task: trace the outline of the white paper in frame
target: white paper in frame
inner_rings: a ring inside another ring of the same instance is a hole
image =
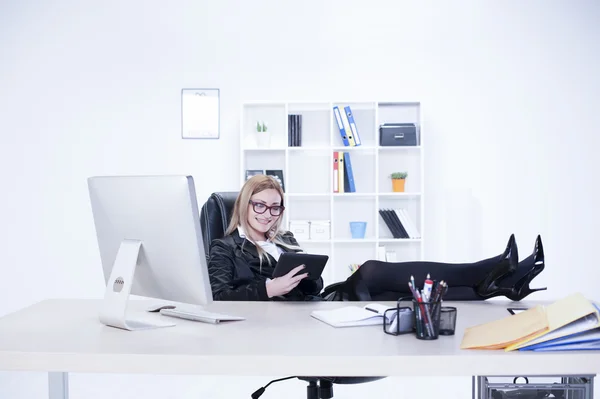
[[[220,130],[219,89],[182,89],[181,97],[182,115],[182,138],[187,139],[219,139]]]

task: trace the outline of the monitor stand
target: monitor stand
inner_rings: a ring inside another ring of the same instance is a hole
[[[106,325],[131,331],[173,326],[176,324],[165,321],[127,318],[127,312],[128,302],[133,282],[136,267],[141,249],[141,241],[126,239],[121,242],[106,288],[103,303],[101,307],[99,318],[102,323]]]

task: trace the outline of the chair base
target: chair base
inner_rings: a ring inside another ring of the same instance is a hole
[[[370,382],[385,378],[387,377],[380,377],[297,377],[298,379],[309,382],[307,389],[307,399],[329,399],[333,398],[333,384],[358,384]]]
[[[333,398],[333,385],[331,381],[324,380],[320,380],[318,385],[316,381],[310,381],[307,387],[307,399],[329,399]]]

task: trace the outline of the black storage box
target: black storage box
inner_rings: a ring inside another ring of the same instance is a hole
[[[381,125],[379,129],[380,139],[380,146],[415,146],[419,145],[418,142],[417,129],[415,123],[386,123]]]

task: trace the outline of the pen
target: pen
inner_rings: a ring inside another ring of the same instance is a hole
[[[415,306],[414,312],[415,316],[415,319],[416,331],[419,336],[423,335],[422,330],[423,327],[422,322],[422,315],[420,310],[420,306]],[[418,295],[411,282],[408,283],[409,288],[411,291],[415,302],[419,303],[418,296]],[[412,275],[411,278],[412,280]]]
[[[433,329],[431,323],[430,325],[431,317],[427,309],[427,305],[423,303],[423,298],[417,292],[420,311],[422,315],[423,320],[425,327],[426,332],[431,336],[433,336]]]
[[[430,274],[428,273],[425,280],[423,288],[423,298],[425,302],[429,302],[431,297],[433,282],[430,278]]]

